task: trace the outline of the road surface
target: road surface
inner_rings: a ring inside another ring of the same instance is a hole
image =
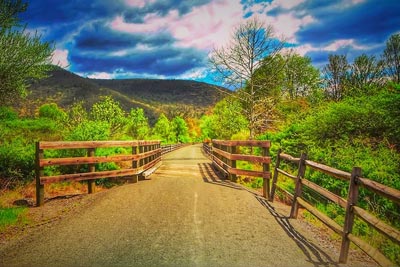
[[[0,251],[0,266],[186,266],[338,266],[332,259],[309,243],[290,226],[287,219],[275,214],[271,205],[260,197],[231,182],[222,180],[214,173],[209,161],[202,153],[199,145],[182,148],[163,157],[163,164],[148,180],[116,187],[110,190],[85,196],[95,198],[91,205],[78,207],[63,219],[47,227],[40,227],[30,235],[22,239],[5,245]]]

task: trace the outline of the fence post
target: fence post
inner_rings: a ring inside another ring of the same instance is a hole
[[[235,146],[227,146],[227,152],[231,154],[236,154],[237,150],[237,147]],[[236,160],[233,160],[227,159],[227,164],[232,168],[236,168]],[[237,177],[236,174],[234,174],[228,173],[230,181],[236,181]]]
[[[45,185],[41,184],[40,177],[43,176],[43,167],[40,167],[40,159],[42,159],[44,158],[44,154],[42,149],[40,149],[40,142],[36,142],[36,158],[35,156],[36,162],[36,166],[35,170],[36,176],[36,206],[42,206],[44,203],[44,186]]]
[[[136,159],[137,160],[132,160],[132,167],[133,169],[137,169],[138,167],[138,160]],[[138,181],[138,174],[136,174],[132,176],[131,184],[132,183],[137,183]],[[133,146],[132,149],[132,155],[136,155],[138,152],[138,148],[137,146]]]
[[[356,205],[358,201],[359,187],[358,182],[358,178],[361,177],[361,167],[353,167],[350,180],[348,196],[347,202],[345,219],[342,237],[342,242],[339,260],[340,263],[346,263],[347,261],[350,243],[350,241],[348,238],[348,234],[352,232],[353,225],[354,223],[354,219],[355,215],[352,207]]]
[[[304,177],[306,165],[305,166],[305,161],[307,157],[308,156],[304,153],[302,153],[299,163],[298,171],[295,188],[294,196],[292,205],[291,210],[290,217],[293,218],[297,218],[298,214],[299,205],[296,198],[301,197],[302,191],[302,183],[301,179]]]
[[[88,180],[87,179],[88,187],[88,193],[91,194],[95,192],[95,181],[92,179]],[[95,155],[95,148],[88,148],[87,152],[89,157],[94,157]],[[89,163],[89,172],[95,172],[95,164],[91,163],[90,165]]]
[[[270,197],[270,178],[264,178],[263,176],[263,197],[269,199]],[[263,172],[269,172],[270,170],[270,164],[266,163],[263,163]],[[268,157],[269,155],[269,148],[267,147],[263,147],[263,157]]]
[[[278,151],[276,163],[275,165],[273,178],[272,183],[271,193],[269,199],[269,201],[273,202],[276,189],[276,185],[278,177],[278,169],[280,165],[280,155],[282,152],[282,150],[280,148]]]

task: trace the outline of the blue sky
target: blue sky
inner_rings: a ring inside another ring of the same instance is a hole
[[[27,11],[22,16],[22,20],[27,23],[29,31],[36,31],[42,35],[43,40],[55,42],[56,48],[52,60],[67,69],[84,77],[113,79],[132,78],[187,79],[210,82],[212,78],[207,66],[209,52],[215,47],[226,45],[235,27],[246,20],[256,16],[268,25],[272,25],[277,36],[283,36],[298,53],[310,57],[314,66],[320,68],[326,64],[329,54],[346,54],[350,62],[357,56],[363,53],[380,56],[390,35],[400,32],[400,0],[274,0],[270,1],[248,0],[110,0],[31,0]]]

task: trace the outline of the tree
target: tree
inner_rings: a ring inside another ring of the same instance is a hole
[[[20,0],[15,1],[11,0],[0,0],[0,105],[7,105],[20,98],[25,96],[27,92],[28,83],[32,80],[46,77],[49,70],[51,70],[51,57],[55,47],[50,43],[41,41],[41,36],[36,33],[32,35],[25,32],[25,26],[22,26],[19,22],[18,14],[27,10],[27,3],[24,3]]]
[[[210,62],[212,66],[214,73],[219,76],[222,82],[232,89],[241,89],[239,94],[235,96],[247,107],[246,117],[249,123],[248,127],[250,131],[250,139],[254,139],[260,118],[257,115],[258,109],[263,106],[259,104],[264,96],[260,92],[267,87],[270,76],[265,76],[266,79],[255,79],[255,73],[260,66],[267,66],[275,63],[275,58],[284,46],[284,42],[278,39],[274,34],[272,26],[266,26],[257,19],[252,19],[240,25],[235,29],[229,44],[225,47],[213,50],[210,57]]]
[[[169,143],[171,140],[171,124],[167,117],[162,113],[160,115],[153,128],[153,133],[154,137],[159,138],[165,143]]]
[[[128,134],[134,138],[134,139],[141,140],[147,139],[148,136],[150,132],[150,127],[148,122],[148,118],[145,116],[144,111],[142,108],[137,108],[135,109],[131,109],[129,118],[130,124],[130,125],[128,129]]]
[[[127,125],[128,121],[125,116],[125,111],[121,108],[119,103],[110,96],[105,96],[98,102],[93,105],[90,114],[90,118],[95,121],[104,122],[108,123],[110,130],[110,134],[113,136],[123,131]]]
[[[188,128],[186,123],[184,119],[178,116],[171,121],[171,125],[173,134],[173,142],[180,143],[185,143],[190,141]]]
[[[387,75],[391,78],[393,82],[398,83],[400,83],[400,33],[396,34],[394,34],[390,37],[386,43],[386,47],[383,54],[383,59]]]
[[[370,56],[363,54],[356,58],[351,66],[347,76],[346,83],[346,87],[343,93],[348,96],[359,96],[363,94],[370,94],[370,91],[374,89],[378,86],[382,86],[384,84],[383,75],[383,61],[377,61],[374,56]]]
[[[333,100],[338,101],[343,98],[343,93],[345,89],[346,79],[348,74],[349,66],[347,59],[345,55],[329,55],[329,62],[323,69],[324,77],[326,85],[325,89],[327,97]]]
[[[214,122],[213,122],[212,126],[214,127],[213,132],[217,134],[217,138],[228,140],[235,134],[245,129],[248,123],[245,117],[241,112],[241,105],[238,100],[227,98],[217,103],[213,110],[213,114],[212,118]]]
[[[285,56],[286,57],[284,69],[284,81],[283,92],[291,101],[300,97],[305,97],[311,94],[319,88],[320,80],[320,75],[319,70],[312,66],[310,57],[305,57],[295,54],[290,53]]]

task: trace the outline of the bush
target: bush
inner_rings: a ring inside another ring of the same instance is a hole
[[[0,120],[14,120],[18,119],[18,115],[12,108],[3,106],[0,106]]]
[[[35,173],[35,148],[34,144],[31,144],[22,139],[16,139],[11,142],[7,142],[3,143],[0,147],[0,176],[2,180],[2,187],[12,188],[22,183],[30,182],[34,179]]]

